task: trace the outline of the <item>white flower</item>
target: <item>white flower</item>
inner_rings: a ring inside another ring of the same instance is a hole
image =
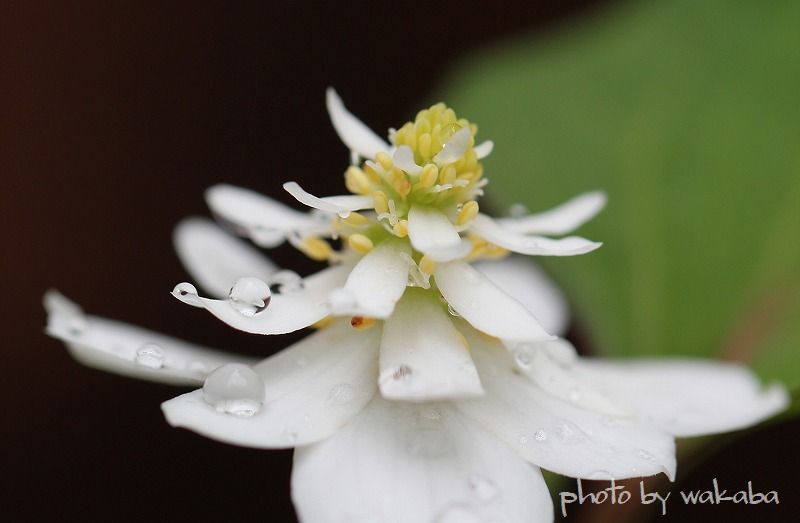
[[[606,202],[603,193],[588,193],[546,213],[496,220],[478,212],[477,199],[486,183],[479,160],[491,151],[491,141],[473,147],[476,128],[440,103],[418,114],[416,120],[390,132],[390,146],[346,110],[332,89],[327,100],[333,124],[354,159],[344,178],[351,195],[317,198],[292,181],[283,186],[299,201],[314,209],[305,214],[244,189],[216,185],[207,192],[208,203],[221,223],[267,248],[287,241],[313,258],[331,265],[306,279],[279,268],[208,220],[189,219],[176,228],[175,246],[187,269],[212,298],[201,298],[192,284],[180,283],[172,293],[183,302],[203,308],[234,328],[260,334],[281,334],[312,326],[318,331],[278,354],[260,362],[187,344],[152,332],[84,314],[79,307],[53,291],[45,295],[49,334],[64,340],[74,357],[87,364],[126,375],[201,388],[162,404],[168,422],[222,441],[259,448],[296,447],[292,492],[301,521],[313,523],[344,522],[552,521],[554,511],[538,466],[576,478],[612,479],[675,473],[674,437],[707,434],[749,426],[786,407],[788,395],[780,385],[763,389],[751,372],[739,365],[694,360],[609,362],[579,359],[571,345],[558,337],[566,327],[566,306],[558,290],[535,268],[520,257],[505,254],[572,255],[591,251],[600,245],[576,236],[554,240],[539,235],[568,233],[596,214]],[[341,238],[343,249],[335,251],[328,238]]]

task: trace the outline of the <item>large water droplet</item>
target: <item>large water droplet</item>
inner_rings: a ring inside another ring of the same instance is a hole
[[[218,411],[245,417],[254,415],[259,411],[265,398],[265,384],[259,375],[251,368],[242,364],[233,363],[222,366],[211,373],[206,379],[203,386],[203,397],[206,402],[215,407]]]
[[[270,277],[269,282],[269,287],[271,292],[279,294],[287,294],[303,290],[304,286],[303,278],[295,272],[288,270],[281,270]]]
[[[447,507],[438,515],[434,521],[434,523],[481,523],[481,519],[472,508],[465,504],[454,504]]]
[[[352,385],[345,383],[334,385],[329,392],[327,399],[328,403],[332,405],[343,405],[352,401],[355,396],[355,390]]]
[[[543,442],[547,440],[547,432],[541,429],[536,431],[534,435],[534,439],[538,442]]]
[[[228,300],[229,304],[236,310],[243,315],[248,317],[252,317],[266,309],[271,299],[271,294],[270,287],[263,281],[254,277],[244,277],[238,279],[234,284],[229,293]]]
[[[135,362],[139,365],[149,368],[156,369],[163,367],[166,358],[164,350],[158,345],[154,343],[144,343],[137,351],[135,357]]]
[[[498,493],[498,487],[493,481],[483,476],[475,474],[469,477],[468,482],[469,489],[482,501],[489,501],[496,497]]]

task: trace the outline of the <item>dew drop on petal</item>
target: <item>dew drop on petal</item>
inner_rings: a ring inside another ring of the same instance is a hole
[[[485,502],[492,500],[498,495],[498,487],[493,481],[481,475],[475,474],[468,477],[468,484],[470,491],[474,493],[477,498]]]
[[[191,283],[183,282],[176,285],[172,291],[172,295],[182,302],[194,306],[201,306],[197,290]]]
[[[294,271],[286,270],[280,270],[269,278],[269,287],[271,292],[279,294],[289,294],[303,290],[305,285],[302,277]]]
[[[163,367],[166,358],[164,350],[158,345],[154,343],[145,343],[137,350],[134,361],[141,366],[153,369],[158,369]]]
[[[203,386],[203,399],[219,411],[239,416],[246,417],[252,416],[260,410],[265,398],[265,385],[261,377],[251,368],[243,364],[233,363],[220,367],[212,372],[206,379]]]
[[[514,360],[519,367],[526,370],[530,368],[531,361],[531,357],[529,349],[526,345],[521,345],[514,349],[513,352]]]
[[[355,390],[352,385],[345,383],[334,385],[330,390],[327,398],[327,402],[332,405],[343,405],[352,401],[355,396]]]
[[[541,429],[536,431],[534,435],[534,439],[538,442],[543,442],[547,440],[547,432]]]
[[[266,309],[271,299],[271,294],[270,287],[263,281],[254,277],[244,277],[238,279],[230,290],[228,298],[228,303],[236,310],[243,315],[248,317],[252,317]]]
[[[448,309],[449,314],[455,317],[459,317],[460,316],[457,311],[453,308],[451,304],[448,303],[447,307]]]

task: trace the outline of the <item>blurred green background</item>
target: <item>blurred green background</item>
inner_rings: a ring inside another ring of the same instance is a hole
[[[479,124],[479,139],[493,139],[497,146],[485,163],[494,211],[500,211],[519,201],[533,211],[547,209],[581,192],[603,188],[610,198],[606,210],[578,233],[606,244],[598,251],[578,258],[538,258],[569,293],[580,326],[593,352],[616,356],[685,355],[715,357],[748,362],[766,379],[782,380],[793,389],[800,384],[800,41],[800,2],[741,2],[676,0],[661,2],[620,2],[592,17],[487,48],[463,61],[439,90],[450,105]]]

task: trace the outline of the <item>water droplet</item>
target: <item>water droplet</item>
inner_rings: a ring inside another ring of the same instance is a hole
[[[520,445],[527,445],[529,441],[529,439],[527,435],[520,435],[518,440]]]
[[[273,293],[282,294],[287,294],[303,290],[304,286],[304,282],[302,277],[294,271],[286,270],[281,270],[269,278],[269,288]]]
[[[481,523],[481,518],[468,505],[459,503],[451,505],[442,510],[433,522],[435,523]]]
[[[456,310],[448,303],[447,307],[448,309],[449,314],[455,317],[459,317],[460,316]]]
[[[516,364],[521,368],[526,370],[530,368],[531,360],[530,349],[525,345],[521,345],[513,350],[513,354]]]
[[[228,298],[228,303],[236,310],[243,315],[248,317],[252,317],[266,309],[271,299],[271,294],[270,287],[263,281],[254,277],[244,277],[238,279],[230,290]]]
[[[543,442],[547,440],[547,434],[545,430],[540,429],[536,431],[534,435],[534,439],[538,442]]]
[[[165,352],[160,346],[154,343],[144,343],[137,351],[135,357],[135,362],[139,365],[149,368],[156,369],[163,367],[165,360]]]
[[[568,393],[568,398],[572,403],[579,401],[581,397],[580,391],[576,388],[571,388]]]
[[[650,461],[654,461],[655,458],[654,458],[653,454],[643,449],[637,449],[636,452],[636,456],[642,459]]]
[[[498,493],[498,487],[493,481],[483,476],[475,474],[469,477],[468,482],[469,489],[482,501],[489,501],[496,497]]]
[[[352,401],[355,395],[355,390],[352,385],[345,383],[334,385],[330,390],[327,399],[328,403],[332,405],[343,405]]]
[[[194,306],[202,306],[202,305],[199,299],[197,290],[194,285],[187,282],[183,282],[176,285],[172,291],[172,295],[182,302]]]
[[[251,368],[242,364],[233,363],[222,366],[212,372],[206,379],[203,386],[203,398],[209,404],[215,407],[218,411],[245,417],[254,415],[259,411],[265,398],[265,384],[259,375]]]

